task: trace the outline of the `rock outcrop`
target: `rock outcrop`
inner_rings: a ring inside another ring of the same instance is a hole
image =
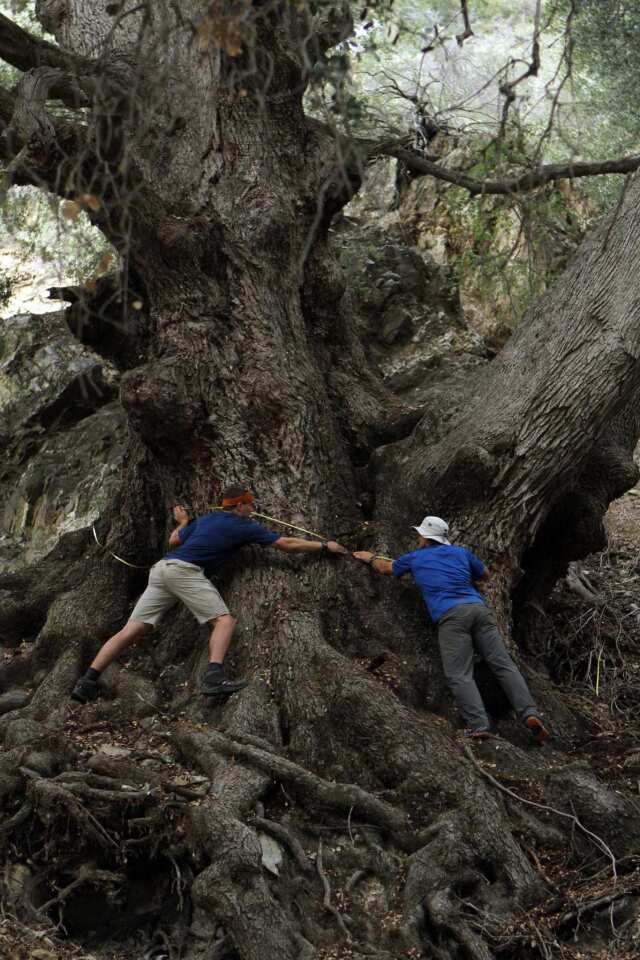
[[[70,333],[63,311],[38,315],[21,315],[2,320],[0,328],[0,442],[4,451],[0,471],[0,571],[14,570],[45,555],[65,534],[85,527],[100,517],[119,466],[126,431],[124,414],[117,399],[118,374],[114,367],[78,342]]]

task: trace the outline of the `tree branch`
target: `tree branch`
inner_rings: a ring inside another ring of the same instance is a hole
[[[468,9],[468,4],[467,0],[460,0],[461,4],[461,13],[464,25],[464,31],[456,36],[456,40],[459,46],[461,47],[466,39],[473,37],[474,33],[471,27],[470,19]]]
[[[9,161],[9,167],[4,176],[5,185],[32,185],[47,189],[64,197],[72,195],[78,157],[87,156],[87,132],[85,126],[59,120],[46,113],[43,100],[44,94],[41,88],[37,98],[29,102],[30,97],[38,86],[46,86],[46,77],[39,76],[40,70],[26,75],[16,91],[9,91],[0,87],[0,158]],[[50,68],[43,68],[45,72],[50,72]]]
[[[352,13],[349,3],[343,0],[336,5],[326,6],[319,6],[313,10],[313,27],[316,38],[322,51],[325,51],[341,42],[351,35],[353,31],[353,22]]]
[[[67,52],[49,42],[33,36],[6,17],[0,14],[0,59],[22,71],[44,66],[58,68],[66,71],[87,72],[95,66],[94,62]]]
[[[424,175],[428,175],[464,188],[473,196],[482,195],[506,195],[528,191],[558,180],[609,174],[627,174],[633,172],[640,167],[640,155],[634,155],[612,160],[596,161],[573,161],[563,164],[546,164],[516,176],[499,180],[481,180],[456,170],[449,170],[406,149],[392,144],[382,144],[376,149],[372,149],[369,156],[381,155],[392,156],[402,161],[413,172]]]
[[[53,44],[33,36],[6,17],[0,14],[0,59],[22,71],[28,71],[45,68],[57,71],[54,82],[49,85],[47,95],[49,99],[58,99],[72,109],[87,106],[96,92],[98,84],[102,82],[96,75],[97,65],[96,61],[67,52]]]
[[[540,55],[540,30],[541,0],[536,0],[536,6],[535,10],[531,60],[525,71],[511,81],[506,81],[500,84],[499,91],[505,97],[500,128],[500,136],[504,136],[509,109],[516,97],[515,88],[530,76],[537,76],[539,71],[541,62]]]

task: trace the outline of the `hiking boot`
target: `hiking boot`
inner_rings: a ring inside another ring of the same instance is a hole
[[[99,694],[99,688],[97,682],[85,676],[78,680],[71,693],[71,699],[83,704],[96,700]]]
[[[536,715],[532,715],[526,718],[525,723],[532,737],[537,743],[541,744],[550,738],[551,735],[549,730],[545,726],[541,718]]]
[[[463,731],[463,736],[465,739],[478,740],[486,740],[494,737],[494,734],[489,728],[475,729],[468,728]]]
[[[214,696],[223,697],[228,696],[244,688],[248,685],[248,681],[244,679],[232,680],[227,677],[223,670],[219,670],[213,671],[207,670],[201,679],[200,691],[206,696]]]

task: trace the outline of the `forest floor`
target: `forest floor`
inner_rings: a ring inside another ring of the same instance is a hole
[[[640,490],[633,490],[611,505],[607,518],[609,545],[606,551],[585,559],[580,569],[600,598],[598,605],[589,604],[563,583],[558,586],[549,605],[539,659],[563,691],[569,706],[584,720],[584,736],[571,756],[561,755],[562,762],[584,761],[615,791],[640,800]],[[567,850],[528,851],[552,894],[507,934],[506,941],[494,943],[494,957],[541,957],[547,960],[631,960],[638,955],[640,928],[636,910],[631,921],[619,919],[617,910],[640,895],[640,858],[616,865],[617,879],[612,878],[611,864],[600,859],[591,866]],[[135,722],[118,723],[116,714],[98,704],[71,711],[64,734],[81,759],[100,756],[107,768],[111,758],[135,763],[152,784],[156,799],[172,798],[178,816],[181,804],[198,804],[209,782],[197,771],[185,773],[185,765],[174,763],[170,729],[179,718],[158,713]],[[150,946],[148,938],[131,929],[118,940],[127,945],[119,949],[107,935],[101,945],[83,935],[88,918],[72,917],[75,930],[61,923],[67,893],[58,891],[60,925],[55,924],[56,906],[28,921],[20,912],[21,884],[28,883],[28,874],[8,865],[4,866],[4,902],[0,910],[0,958],[9,960],[173,960],[172,951],[160,940]],[[337,960],[350,955],[332,946],[319,955]],[[491,765],[478,750],[476,763],[490,771]],[[536,783],[531,783],[529,800],[536,800]],[[83,941],[95,944],[86,950],[74,944]],[[91,908],[97,917],[101,905],[95,902]],[[237,956],[232,952],[214,953],[218,956]],[[165,893],[173,883],[165,878]],[[69,924],[69,910],[65,911],[65,924]],[[140,789],[140,781],[129,789]]]

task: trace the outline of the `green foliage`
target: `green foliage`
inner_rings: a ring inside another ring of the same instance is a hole
[[[451,265],[453,282],[463,291],[465,299],[483,307],[483,312],[494,317],[497,328],[514,328],[532,300],[541,295],[556,278],[582,236],[585,223],[593,211],[577,192],[568,200],[566,188],[561,185],[551,185],[530,194],[510,196],[488,196],[471,198],[463,188],[449,187],[441,191],[440,202],[443,208],[438,217],[439,225],[446,228],[448,259]],[[494,179],[502,165],[509,167],[523,162],[527,141],[517,124],[509,127],[501,145],[491,138],[483,148],[478,144],[478,162],[468,171],[478,177]]]
[[[581,76],[589,85],[589,100],[616,119],[617,125],[636,136],[640,133],[640,116],[637,110],[637,92],[640,81],[640,0],[561,0],[556,6],[556,22],[561,15],[567,16],[572,8],[576,11],[571,24],[575,62]]]
[[[597,159],[637,152],[640,135],[640,115],[637,109],[637,92],[640,82],[640,0],[548,0],[547,5],[551,14],[553,27],[558,30],[569,27],[572,51],[574,104],[571,117],[567,119],[565,134],[575,142],[576,153],[587,159]],[[624,178],[617,176],[595,177],[585,184],[585,188],[602,209],[616,204]]]

